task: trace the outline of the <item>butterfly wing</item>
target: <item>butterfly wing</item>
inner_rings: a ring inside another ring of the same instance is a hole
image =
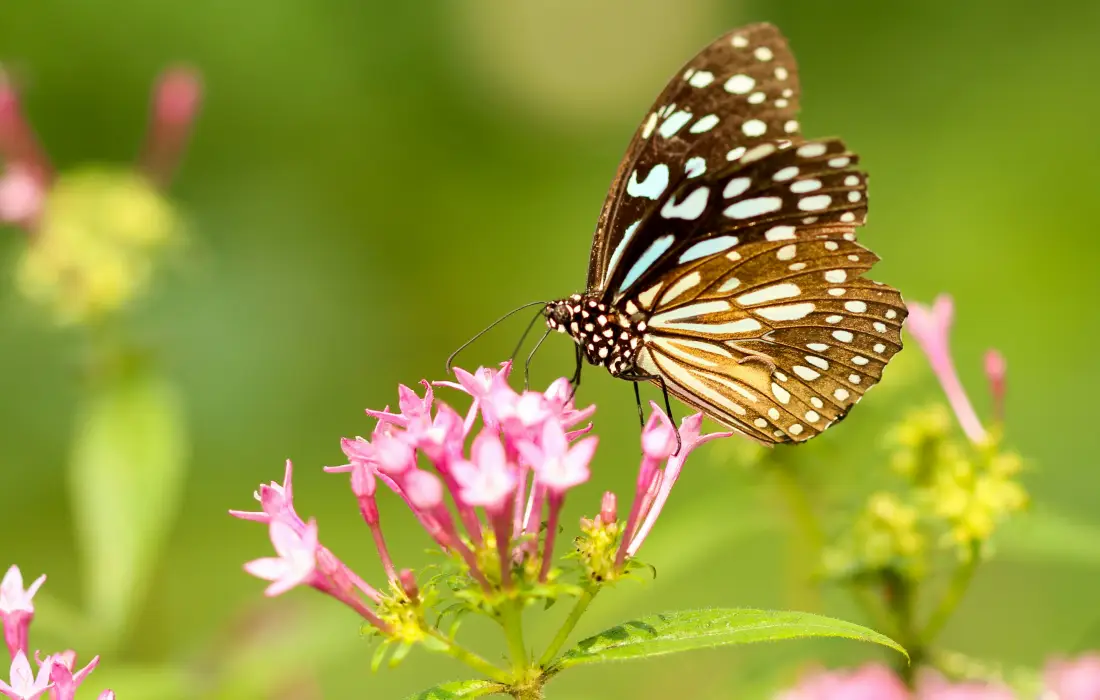
[[[907,312],[897,290],[861,277],[879,258],[858,243],[854,231],[866,217],[866,176],[853,167],[859,159],[835,139],[794,143],[788,141],[759,144],[718,171],[685,182],[656,201],[637,227],[646,232],[627,244],[620,265],[609,273],[605,301],[646,318],[644,345],[636,363],[640,370],[663,379],[671,394],[763,442],[805,441],[844,415],[881,376],[884,365],[901,349],[900,328]]]
[[[614,179],[600,215],[591,250],[587,287],[590,295],[606,286],[606,277],[622,257],[638,223],[659,198],[682,180],[699,177],[726,164],[727,158],[742,153],[757,144],[778,138],[797,138],[799,87],[795,61],[779,29],[769,24],[754,24],[731,32],[717,39],[681,68],[656,101],[631,142]]]

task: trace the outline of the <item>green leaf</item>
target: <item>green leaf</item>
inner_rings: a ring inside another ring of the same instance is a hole
[[[481,680],[470,680],[468,681],[459,681],[442,684],[410,696],[405,700],[447,700],[465,698],[473,698],[496,694],[503,694],[504,686],[498,683]]]
[[[1037,510],[1013,519],[1004,524],[996,536],[995,545],[997,552],[1004,557],[1030,561],[1065,563],[1092,566],[1100,566],[1100,528],[1096,524],[1043,510]]]
[[[547,673],[554,673],[569,667],[584,664],[640,658],[721,646],[810,637],[837,637],[876,643],[896,650],[907,655],[904,649],[888,637],[856,624],[808,613],[746,609],[708,609],[664,613],[629,621],[584,640],[553,663]]]
[[[79,418],[70,468],[70,481],[77,540],[82,557],[87,610],[96,634],[107,647],[119,644],[134,611],[143,604],[155,565],[178,510],[187,449],[183,412],[175,390],[166,380],[144,367],[131,365],[113,370],[93,387]]]

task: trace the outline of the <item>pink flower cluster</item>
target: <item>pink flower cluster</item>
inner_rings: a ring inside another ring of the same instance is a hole
[[[514,572],[524,564],[538,583],[550,579],[559,517],[568,490],[587,481],[598,438],[588,435],[595,407],[574,408],[570,383],[563,377],[543,392],[513,390],[506,381],[512,365],[504,363],[499,370],[481,368],[472,373],[456,368],[457,382],[425,382],[422,396],[404,385],[399,388],[399,412],[366,410],[377,422],[370,438],[343,439],[340,445],[349,463],[324,470],[350,474],[351,487],[390,581],[415,598],[415,579],[410,571],[397,571],[383,536],[376,496],[379,481],[402,499],[438,547],[462,560],[472,579],[485,591],[512,588]],[[262,506],[262,512],[230,511],[237,517],[267,523],[278,556],[249,562],[246,571],[271,582],[266,594],[277,595],[297,585],[307,584],[348,604],[385,632],[385,623],[364,603],[382,601],[382,593],[362,580],[319,543],[315,521],[304,522],[294,511],[291,484],[291,465],[288,460],[284,484],[262,485],[256,495]],[[616,561],[620,569],[642,544],[662,509],[689,453],[699,444],[728,433],[700,435],[701,414],[684,419],[679,433],[682,445],[677,454],[676,431],[668,417],[655,407],[642,435],[643,454],[632,507],[623,530]],[[434,396],[434,386],[455,389],[472,397],[465,416]],[[614,522],[616,497],[605,494],[600,519]],[[484,551],[495,552],[488,567]]]
[[[962,428],[972,443],[980,443],[986,441],[987,433],[959,379],[949,347],[950,330],[954,319],[954,304],[951,295],[940,294],[930,306],[915,302],[908,303],[909,314],[907,327],[928,359]],[[996,350],[991,349],[986,352],[984,360],[984,371],[989,382],[993,401],[994,420],[998,422],[1003,421],[1007,364],[1003,356]]]
[[[28,646],[29,628],[35,613],[33,598],[46,578],[43,574],[25,589],[21,570],[16,566],[11,566],[0,583],[0,620],[3,626],[5,642],[12,660],[8,682],[0,679],[0,694],[15,700],[33,700],[47,693],[52,700],[74,700],[77,689],[83,681],[98,665],[99,657],[95,657],[83,668],[75,672],[76,653],[70,650],[40,658],[38,651],[33,654],[39,671],[35,674],[28,658]],[[98,696],[98,700],[114,700],[114,692],[106,689]]]
[[[879,664],[869,664],[853,670],[819,671],[808,675],[794,688],[778,695],[777,700],[1017,700],[1018,695],[1005,685],[994,683],[968,682],[952,683],[933,671],[919,674],[915,691],[910,691],[891,669]],[[1041,700],[1100,700],[1100,653],[1090,653],[1073,660],[1056,660],[1048,663],[1043,676],[1044,691]]]

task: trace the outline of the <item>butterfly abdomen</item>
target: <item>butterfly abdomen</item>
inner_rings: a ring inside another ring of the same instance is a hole
[[[567,334],[579,345],[586,360],[591,364],[604,367],[614,376],[633,373],[638,352],[642,345],[642,335],[646,327],[645,321],[640,318],[632,318],[609,309],[607,305],[596,298],[574,294],[569,298],[549,303],[544,311],[549,329]]]

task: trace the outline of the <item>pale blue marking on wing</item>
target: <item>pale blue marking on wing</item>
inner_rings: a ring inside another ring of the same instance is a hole
[[[620,294],[628,288],[648,270],[673,244],[675,236],[671,234],[667,234],[655,240],[640,258],[632,266],[619,288]]]
[[[696,243],[686,250],[679,258],[680,263],[688,262],[721,252],[736,245],[739,242],[737,236],[720,236]]]

